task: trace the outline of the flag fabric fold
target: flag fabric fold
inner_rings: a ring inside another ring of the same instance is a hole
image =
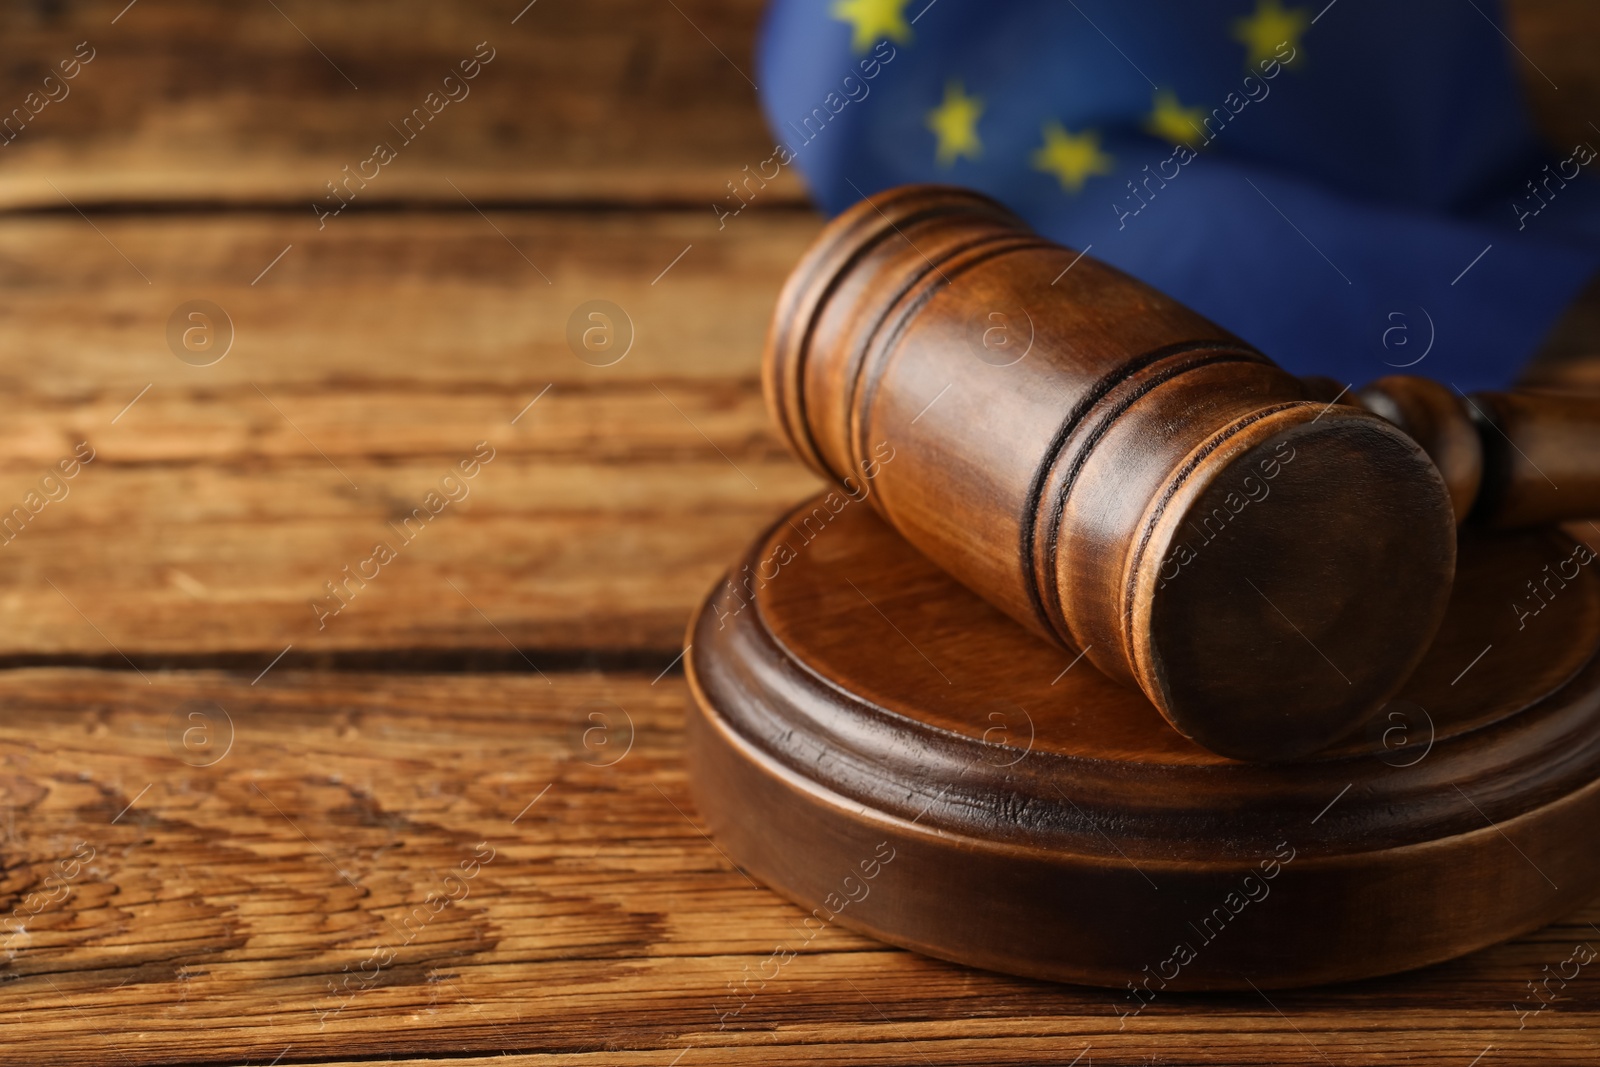
[[[1506,385],[1600,263],[1600,135],[1552,153],[1532,132],[1512,63],[1521,63],[1490,0],[1339,0],[1313,8],[1275,0],[1014,0],[772,0],[762,31],[757,81],[776,144],[771,167],[797,166],[820,206],[831,214],[876,191],[908,182],[949,182],[983,190],[1016,210],[1042,233],[1126,270],[1205,314],[1297,373],[1325,374],[1355,385],[1404,368],[1470,389]],[[751,190],[750,175],[730,185],[726,210],[737,210]]]

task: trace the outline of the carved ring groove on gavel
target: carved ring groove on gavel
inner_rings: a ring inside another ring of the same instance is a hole
[[[1175,728],[1219,754],[1248,759],[1291,759],[1327,746],[1384,704],[1404,682],[1429,646],[1451,595],[1458,520],[1491,526],[1528,526],[1600,512],[1600,399],[1531,393],[1464,395],[1425,378],[1388,377],[1354,394],[1325,379],[1299,379],[1206,319],[1124,273],[1038,236],[1000,204],[964,189],[910,185],[860,203],[830,223],[790,276],[776,309],[763,368],[768,403],[792,450],[814,469],[866,498],[915,547],[1016,620],[1143,692]],[[883,442],[895,448],[892,464],[876,463]]]

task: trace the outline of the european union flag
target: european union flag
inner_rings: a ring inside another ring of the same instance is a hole
[[[1004,201],[1043,233],[1128,271],[1190,305],[1292,369],[1358,384],[1405,367],[1469,389],[1505,385],[1600,262],[1600,186],[1594,139],[1553,154],[1536,139],[1525,116],[1507,39],[1492,0],[1319,0],[1305,8],[1286,0],[1016,0],[773,0],[762,34],[759,80],[770,126],[826,211],[837,212],[867,194],[907,182],[941,181],[971,186]]]

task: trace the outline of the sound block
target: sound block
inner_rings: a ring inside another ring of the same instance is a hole
[[[1291,764],[1246,764],[1214,755],[1174,731],[1139,692],[1110,682],[1081,659],[1033,636],[936,568],[861,503],[834,494],[804,504],[762,536],[702,604],[689,629],[689,762],[694,797],[717,842],[734,861],[810,912],[781,949],[795,952],[833,923],[933,956],[1019,975],[1128,989],[1119,1014],[1133,1014],[1162,991],[1287,987],[1375,976],[1446,960],[1540,926],[1586,901],[1600,882],[1600,783],[1600,583],[1578,544],[1555,529],[1463,539],[1449,615],[1420,669],[1368,727],[1318,756]],[[1219,618],[1254,607],[1219,603]]]

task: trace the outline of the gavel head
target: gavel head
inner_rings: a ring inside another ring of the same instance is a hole
[[[1088,659],[1108,676],[1139,687],[1174,727],[1217,753],[1244,759],[1290,759],[1322,748],[1359,724],[1397,691],[1427,649],[1447,604],[1454,570],[1455,528],[1447,487],[1423,450],[1391,424],[1360,409],[1311,399],[1302,382],[1209,321],[1116,269],[1043,239],[992,199],[953,187],[915,186],[888,191],[853,207],[830,224],[795,268],[780,298],[765,351],[764,380],[770,410],[796,455],[866,500],[915,547],[1026,626]]]

